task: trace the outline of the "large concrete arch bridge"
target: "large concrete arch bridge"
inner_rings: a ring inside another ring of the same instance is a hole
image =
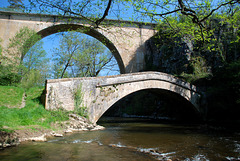
[[[159,72],[141,72],[139,73],[124,74],[115,76],[96,77],[74,78],[70,78],[50,80],[47,81],[46,92],[46,101],[45,108],[50,109],[63,108],[69,110],[74,110],[77,100],[76,93],[79,89],[82,94],[82,106],[86,106],[89,114],[89,120],[95,124],[98,120],[111,106],[124,97],[130,94],[141,90],[150,89],[156,89],[163,90],[167,92],[175,94],[179,97],[191,103],[193,108],[200,113],[201,113],[200,101],[201,95],[196,91],[196,87],[175,77],[171,75]]]

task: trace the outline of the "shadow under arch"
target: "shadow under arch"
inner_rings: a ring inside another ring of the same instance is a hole
[[[178,111],[182,110],[182,112],[179,116],[186,114],[186,115],[189,114],[186,118],[179,118],[182,120],[189,119],[198,121],[201,120],[201,114],[199,110],[188,100],[184,96],[172,91],[160,88],[146,88],[136,91],[132,92],[126,95],[112,104],[106,111],[102,113],[98,120],[102,120],[100,119],[105,116],[111,116],[114,112],[115,114],[118,112],[119,108],[121,108],[126,105],[129,105],[129,102],[131,102],[134,95],[136,96],[137,95],[142,92],[149,92],[153,95],[160,98],[159,100],[163,101],[167,101],[165,102],[170,103],[170,106],[176,106],[172,108],[180,108],[174,111]],[[145,99],[148,99],[145,94],[145,96],[137,100],[142,103]],[[149,110],[145,106],[146,111],[144,111],[146,115],[148,113],[149,115]],[[156,108],[155,112],[158,110],[157,107]],[[121,117],[120,115],[118,116],[116,115],[114,116]]]
[[[111,51],[117,62],[120,70],[120,73],[123,74],[125,73],[125,69],[124,64],[119,52],[118,51],[114,44],[107,38],[104,35],[97,31],[89,27],[83,26],[84,25],[70,24],[59,24],[61,25],[57,25],[51,26],[40,31],[37,34],[41,35],[42,39],[43,38],[52,34],[59,33],[57,32],[71,31],[75,31],[77,30],[82,33],[86,34],[95,38],[101,42]]]

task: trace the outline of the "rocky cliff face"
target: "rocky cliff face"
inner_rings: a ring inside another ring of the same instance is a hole
[[[146,63],[145,70],[150,70],[163,72],[171,74],[179,74],[182,72],[187,72],[188,70],[189,62],[192,55],[192,43],[191,41],[185,42],[181,40],[175,40],[171,38],[166,38],[163,34],[162,36],[159,32],[156,36],[148,40],[145,44],[145,61]]]
[[[211,50],[207,49],[204,45],[202,48],[198,42],[194,42],[192,37],[189,34],[182,38],[176,37],[172,37],[173,33],[170,32],[163,29],[158,32],[155,36],[148,40],[145,44],[145,66],[144,71],[158,71],[173,74],[179,75],[184,72],[190,74],[194,72],[194,64],[199,60],[201,64],[200,68],[205,68],[204,72],[212,73],[216,69],[223,66],[226,62],[228,63],[240,59],[240,46],[237,42],[233,42],[233,40],[237,40],[237,36],[240,36],[237,30],[232,30],[231,26],[227,24],[222,24],[220,20],[213,20],[211,28],[218,26],[215,30],[214,35],[215,41],[210,41],[207,45],[212,44]]]

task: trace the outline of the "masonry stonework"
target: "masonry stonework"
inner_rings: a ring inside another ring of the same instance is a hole
[[[149,90],[154,89],[165,90],[171,92],[176,93],[180,96],[188,101],[192,104],[196,111],[201,112],[200,105],[199,107],[201,95],[196,91],[196,87],[190,84],[168,74],[157,72],[141,72],[139,73],[125,74],[114,76],[98,77],[74,78],[70,78],[51,80],[47,80],[46,95],[46,103],[45,108],[50,109],[63,108],[67,110],[74,110],[74,96],[73,94],[75,89],[80,87],[83,94],[83,99],[82,106],[87,107],[90,122],[96,123],[106,110],[108,109],[115,103],[126,96],[137,91],[149,89]]]
[[[21,13],[8,12],[4,11],[0,11],[0,37],[3,41],[2,40],[2,45],[5,49],[8,45],[10,37],[11,38],[23,27],[28,27],[35,30],[39,34],[43,37],[59,32],[64,31],[75,30],[80,29],[84,33],[89,35],[97,39],[106,45],[115,57],[118,63],[121,73],[129,73],[141,71],[145,65],[144,60],[144,43],[155,34],[155,24],[149,23],[145,24],[145,23],[126,21],[110,20],[105,20],[104,26],[100,26],[96,28],[90,24],[81,19],[74,17],[60,17],[56,15],[33,14]]]

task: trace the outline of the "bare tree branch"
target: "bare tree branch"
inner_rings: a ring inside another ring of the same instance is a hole
[[[109,0],[108,3],[107,8],[106,8],[104,13],[102,17],[95,22],[96,26],[97,28],[101,22],[105,19],[108,14],[109,10],[111,6],[112,0]]]
[[[209,14],[199,21],[199,22],[203,22],[204,21],[208,18],[217,10],[226,5],[230,4],[234,4],[238,2],[240,0],[234,1],[236,0],[231,0],[231,1],[224,3],[220,5],[216,8],[212,10]]]

